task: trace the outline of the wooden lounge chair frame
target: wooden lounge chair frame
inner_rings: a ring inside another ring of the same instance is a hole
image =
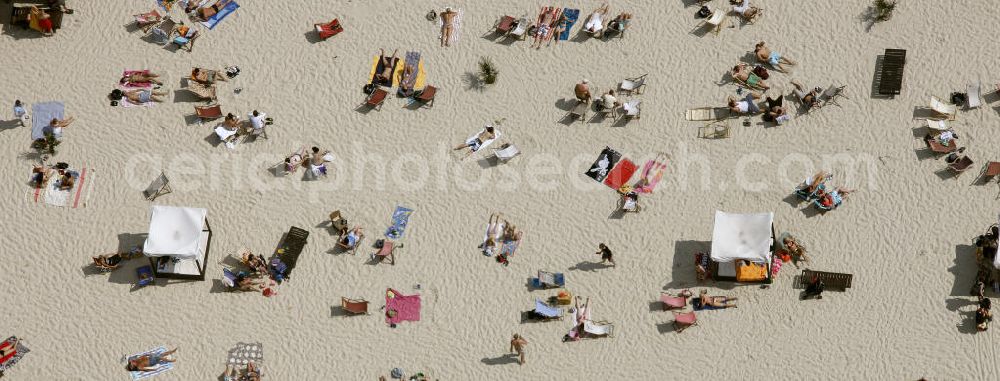
[[[212,120],[220,118],[224,115],[221,110],[221,105],[217,104],[209,104],[211,105],[198,106],[194,106],[196,116],[198,116],[202,121],[208,120]]]
[[[631,78],[627,78],[619,84],[619,92],[627,95],[636,94],[642,94],[644,89],[646,85],[645,81],[648,74],[644,74],[637,77]],[[628,83],[628,88],[625,87]]]
[[[286,235],[282,243],[284,248],[284,252],[278,256],[287,267],[285,273],[286,278],[290,278],[290,274],[294,268],[301,253],[307,241],[309,234],[309,232],[298,227],[292,226]]]
[[[385,100],[388,95],[387,91],[381,88],[376,88],[372,93],[367,96],[365,102],[365,106],[372,108],[376,110],[380,111],[383,104]]]
[[[988,181],[993,178],[1000,174],[1000,162],[991,161],[986,163],[980,176],[984,181]],[[1000,180],[997,181],[1000,182]]]
[[[346,312],[353,315],[369,314],[368,310],[368,306],[369,302],[363,299],[355,299],[343,297],[342,298],[341,308]]]
[[[716,139],[729,138],[731,135],[731,128],[728,122],[720,120],[710,122],[703,126],[699,127],[698,136],[699,138],[708,139]]]
[[[142,192],[148,201],[154,201],[158,197],[165,194],[172,193],[172,188],[170,187],[169,180],[163,172],[161,171],[160,175]]]
[[[834,290],[845,291],[852,286],[853,275],[851,274],[816,271],[804,269],[799,279],[800,286],[804,287],[810,283],[815,276],[817,278],[823,281],[826,290]]]
[[[435,100],[437,88],[433,86],[427,85],[415,98],[416,101],[423,103],[423,107],[432,108]]]
[[[878,80],[879,84],[878,89],[878,94],[892,96],[900,94],[903,80],[903,73],[905,65],[906,50],[898,49],[885,49]]]
[[[574,120],[585,120],[587,111],[590,105],[589,103],[577,100],[578,103],[567,113],[567,117],[572,116]]]

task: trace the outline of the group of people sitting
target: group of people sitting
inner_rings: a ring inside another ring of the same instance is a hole
[[[52,177],[52,175],[56,175],[57,180],[56,188],[60,190],[71,190],[75,184],[77,173],[71,170],[68,164],[64,162],[59,162],[53,166],[47,166],[43,164],[33,166],[29,183],[36,188],[41,188],[45,186]]]
[[[222,375],[222,381],[261,381],[261,374],[260,370],[253,361],[248,361],[241,373],[238,367],[228,363],[224,372]]]
[[[612,88],[598,98],[596,102],[596,107],[600,110],[613,110],[622,107],[622,102],[617,98],[616,93],[613,88]],[[592,101],[593,97],[591,90],[591,84],[588,79],[584,79],[574,87],[574,93],[577,100],[581,102],[589,104]]]
[[[254,136],[261,135],[266,126],[273,124],[273,119],[268,117],[265,113],[260,112],[254,109],[250,114],[247,122],[241,121],[239,117],[231,113],[227,114],[224,119],[217,128],[217,132],[222,140],[228,147],[233,148],[236,141],[241,137],[249,135]]]
[[[311,148],[311,154],[307,153],[305,146],[303,146],[285,159],[284,167],[287,173],[294,173],[301,167],[303,162],[308,163],[309,169],[314,175],[327,175],[327,168],[326,163],[333,161],[333,157],[330,151],[322,151],[316,146]]]
[[[509,265],[509,257],[514,253],[504,244],[508,242],[515,242],[520,241],[522,234],[515,225],[504,219],[502,213],[492,213],[487,224],[486,238],[481,247],[482,251],[485,256],[496,256],[498,262],[505,265]]]
[[[240,271],[235,274],[232,287],[241,291],[259,291],[267,287],[271,272],[266,260],[263,255],[257,254],[253,254],[250,250],[244,249],[240,254],[240,260],[243,265],[247,267],[248,271]],[[269,284],[274,286],[274,281]]]
[[[42,9],[37,5],[31,5],[29,11],[29,25],[38,30],[45,36],[53,36],[55,25],[52,19],[52,13],[67,14],[75,13],[72,9],[68,9],[65,4],[65,0],[47,0],[43,5],[48,11]]]
[[[824,171],[819,171],[811,177],[807,178],[800,186],[795,189],[795,193],[800,197],[809,202],[818,209],[822,211],[828,211],[837,208],[849,194],[853,191],[843,187],[837,187],[831,190],[824,183],[834,175]]]
[[[632,13],[623,12],[611,20],[606,20],[610,13],[610,8],[608,4],[604,3],[589,15],[584,25],[584,31],[592,37],[599,38],[610,35],[614,35],[622,33],[628,28],[632,18]]]

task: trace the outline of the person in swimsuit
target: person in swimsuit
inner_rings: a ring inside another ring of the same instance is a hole
[[[218,80],[224,81],[228,81],[228,78],[219,71],[215,70],[210,70],[198,68],[193,68],[190,77],[191,79],[204,84],[211,84]]]
[[[610,12],[609,4],[605,3],[596,9],[588,16],[588,20],[584,27],[584,31],[591,35],[593,37],[600,37],[604,34],[602,32],[605,27],[603,18]]]
[[[560,15],[555,24],[556,26],[554,31],[554,35],[553,39],[555,42],[558,45],[559,37],[569,26],[569,22],[567,17],[564,14]]]
[[[748,22],[752,22],[756,17],[759,14],[760,8],[751,6],[749,0],[734,0],[732,9],[734,13],[740,14],[742,18]]]
[[[137,371],[144,372],[156,370],[155,366],[164,363],[174,362],[175,359],[166,357],[178,351],[176,347],[175,349],[158,354],[155,353],[151,354],[143,355],[133,359],[129,359],[126,368],[129,371]]]
[[[457,12],[448,7],[447,6],[440,16],[442,20],[441,35],[441,46],[444,47],[450,46],[450,41],[456,25]]]
[[[479,150],[483,143],[492,139],[496,138],[495,130],[493,126],[487,126],[482,132],[475,137],[455,147],[453,150],[460,150],[466,148],[470,148],[470,150],[466,156],[472,155],[474,153]]]
[[[394,51],[391,57],[386,57],[384,49],[380,49],[380,55],[379,59],[382,70],[374,75],[376,84],[391,85],[394,66],[398,59],[397,57],[398,49]]]
[[[783,96],[780,96],[775,99],[768,97],[765,100],[767,107],[762,118],[765,122],[773,122],[778,124],[782,124],[791,118],[787,115],[783,107]]]
[[[295,172],[299,167],[305,156],[305,147],[303,146],[298,150],[294,153],[285,159],[285,170],[288,172]]]
[[[197,8],[198,15],[204,20],[206,20],[210,18],[216,14],[234,0],[220,0],[210,6],[206,7],[201,7],[199,3],[199,8]]]
[[[327,168],[325,164],[333,158],[330,155],[330,151],[324,151],[321,153],[319,148],[315,146],[311,148],[312,154],[310,158],[310,168],[315,175],[327,175]]]
[[[134,104],[143,104],[151,101],[160,102],[165,101],[160,97],[167,95],[167,92],[163,91],[158,91],[146,89],[134,89],[123,92],[123,94],[127,100]]]
[[[343,247],[349,249],[353,249],[364,236],[362,228],[356,225],[355,227],[340,237],[339,242]]]
[[[755,114],[761,111],[759,107],[754,101],[761,98],[761,94],[753,92],[750,92],[741,100],[731,97],[727,97],[727,106],[731,112],[739,114]]]
[[[69,126],[75,119],[74,117],[71,117],[61,120],[57,118],[53,118],[50,122],[49,126],[47,127],[55,138],[60,139],[63,129]]]
[[[531,46],[537,49],[540,49],[541,43],[547,39],[552,34],[554,22],[561,13],[561,11],[553,8],[545,7],[542,14],[539,17],[537,30],[535,34],[535,39]]]
[[[766,45],[764,41],[762,41],[756,44],[754,52],[757,59],[763,63],[770,63],[776,70],[787,73],[787,69],[785,65],[796,65],[796,63],[782,56],[777,52],[770,50]]]
[[[581,83],[575,85],[574,91],[576,98],[580,101],[584,103],[589,103],[592,97],[590,89],[590,85],[589,80],[583,79]]]
[[[519,364],[522,365],[525,363],[525,347],[528,343],[528,341],[518,334],[514,333],[512,337],[510,344],[510,352],[516,352],[519,358]]]
[[[416,81],[416,70],[414,66],[410,64],[405,64],[403,69],[398,91],[397,92],[398,95],[404,97],[411,97],[414,93],[414,85]]]
[[[705,307],[726,308],[737,307],[736,302],[739,298],[720,296],[709,296],[707,290],[703,289],[700,292],[698,300],[695,302],[695,306],[701,308]]]
[[[120,80],[120,84],[124,84],[128,83],[135,84],[143,84],[152,83],[158,85],[162,85],[163,83],[157,79],[160,75],[150,72],[134,72],[124,76]]]
[[[30,14],[38,20],[38,26],[42,33],[46,36],[50,36],[54,35],[54,28],[52,20],[50,15],[36,6],[32,6],[30,10]]]
[[[769,86],[764,82],[762,78],[753,72],[752,68],[748,64],[740,63],[731,70],[731,75],[737,79],[744,82],[751,87],[759,88],[765,91],[769,89]]]
[[[612,21],[608,23],[608,30],[613,31],[617,33],[623,33],[627,29],[632,18],[633,17],[631,13],[624,13],[624,12],[616,16]]]
[[[799,243],[797,241],[791,234],[786,233],[782,235],[781,243],[784,249],[792,258],[794,266],[799,267],[799,262],[810,262],[810,260],[807,256],[805,247]]]
[[[611,251],[604,243],[600,243],[598,252],[594,253],[601,256],[601,264],[604,264],[606,262],[610,262],[612,266],[617,266],[613,258],[613,255]]]
[[[817,108],[822,107],[817,97],[822,93],[822,89],[818,88],[811,91],[806,92],[805,88],[802,84],[794,80],[790,82],[795,88],[793,92],[801,101],[807,108]]]

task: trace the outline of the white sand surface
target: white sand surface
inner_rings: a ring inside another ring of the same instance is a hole
[[[766,10],[758,24],[723,29],[718,37],[692,32],[697,7],[675,0],[614,2],[611,13],[627,10],[636,16],[625,38],[602,41],[576,38],[586,16],[598,3],[572,0],[556,4],[583,10],[569,41],[535,51],[528,42],[499,43],[483,37],[501,14],[537,16],[541,2],[279,1],[242,0],[240,9],[198,40],[192,52],[167,50],[126,29],[132,15],[152,9],[152,0],[70,1],[75,11],[53,38],[5,26],[0,41],[0,93],[7,120],[12,102],[64,101],[68,115],[76,117],[55,159],[95,170],[85,208],[59,208],[28,202],[29,130],[6,122],[0,133],[0,196],[6,214],[0,256],[0,285],[6,310],[0,334],[22,336],[32,352],[7,373],[11,380],[127,380],[121,357],[160,345],[179,346],[177,366],[155,380],[211,380],[223,371],[227,350],[239,342],[263,342],[266,380],[373,380],[396,366],[444,380],[633,379],[993,379],[999,374],[994,330],[974,335],[972,298],[967,296],[975,271],[971,240],[996,218],[997,185],[972,185],[981,164],[997,158],[997,103],[960,113],[953,125],[976,165],[956,180],[939,174],[946,164],[924,153],[922,121],[914,118],[933,94],[943,98],[978,79],[993,93],[996,8],[988,1],[902,2],[891,20],[868,30],[861,18],[868,1],[755,1]],[[738,212],[774,211],[776,230],[795,233],[810,248],[813,269],[854,274],[854,286],[845,293],[831,292],[821,301],[799,301],[792,266],[786,264],[770,289],[724,283],[695,284],[692,255],[709,247],[715,210]],[[175,190],[154,204],[206,207],[214,234],[205,282],[168,282],[133,291],[137,259],[111,274],[94,274],[89,257],[139,244],[148,227],[149,204],[139,192],[165,168]],[[697,139],[698,123],[683,121],[686,108],[720,105],[737,87],[719,81],[762,40],[798,63],[790,75],[772,71],[770,95],[791,92],[790,78],[811,86],[846,85],[848,98],[777,128],[731,120],[731,139]],[[193,65],[216,68],[238,64],[243,74],[218,87],[223,111],[244,115],[256,108],[276,118],[267,138],[229,150],[216,144],[211,124],[199,125],[192,116],[194,101],[179,85]],[[421,51],[430,84],[440,88],[434,108],[408,110],[403,100],[389,97],[381,111],[357,112],[373,58],[379,48]],[[221,291],[222,268],[242,246],[269,255],[293,224],[312,232],[292,278],[273,297]],[[563,343],[570,321],[522,324],[518,315],[555,291],[527,291],[525,284],[538,269],[565,272],[570,292],[591,298],[594,318],[616,323],[615,338]],[[673,156],[656,193],[642,198],[643,212],[613,219],[617,194],[582,175],[606,144],[640,164],[660,150]],[[586,77],[601,90],[642,73],[650,73],[640,118],[620,127],[610,120],[564,123],[573,84]],[[336,241],[321,224],[335,208],[368,230],[367,245],[382,235],[396,204],[415,209],[395,266],[366,264],[369,247],[354,256],[331,253]],[[699,325],[677,335],[670,330],[671,316],[656,304],[661,291],[698,286],[741,298],[737,309],[699,313]],[[111,108],[106,97],[125,68],[163,72],[170,100],[151,108]],[[450,148],[498,117],[505,118],[501,142],[517,143],[524,155],[503,166],[451,158]],[[820,168],[835,171],[834,184],[857,189],[840,209],[821,216],[788,202],[793,185]],[[302,144],[333,150],[332,176],[315,181],[276,177],[267,169]],[[507,268],[478,252],[488,215],[499,210],[527,236]],[[871,97],[876,58],[886,47],[908,49],[902,94],[890,100]],[[422,320],[388,328],[379,310],[386,287],[423,295]],[[438,47],[438,27],[423,15],[450,4],[464,9],[462,39],[450,48]],[[479,90],[468,81],[481,55],[493,58],[500,70],[497,84]],[[344,317],[337,311],[341,295],[372,300],[371,316]],[[518,367],[506,353],[511,333],[527,338],[527,364]],[[337,17],[346,32],[317,43],[311,25]],[[615,250],[617,269],[594,265],[599,241]]]

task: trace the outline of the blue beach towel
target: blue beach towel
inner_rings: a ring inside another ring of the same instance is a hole
[[[712,310],[721,309],[721,307],[718,307],[707,305],[702,304],[700,298],[694,298],[693,297],[692,302],[693,309],[697,311],[702,310]]]
[[[412,209],[406,208],[401,206],[397,206],[392,217],[392,225],[386,230],[385,235],[387,238],[395,240],[402,237],[408,224],[408,220],[413,211]]]
[[[32,140],[43,138],[45,132],[52,132],[48,126],[53,118],[64,119],[65,107],[62,102],[54,101],[52,102],[36,103],[32,105],[32,129],[31,136]]]
[[[214,15],[207,20],[201,23],[207,27],[211,30],[227,16],[236,11],[240,7],[239,4],[234,1],[232,1]]]
[[[570,32],[575,23],[578,19],[580,11],[579,9],[566,9],[563,13],[567,20],[567,24],[565,29],[558,37],[559,40],[564,40],[564,41],[569,39]]]
[[[134,381],[154,376],[167,371],[173,368],[174,364],[173,362],[162,362],[154,366],[155,369],[151,371],[133,371],[129,372],[132,380]],[[125,362],[145,355],[155,354],[160,355],[166,351],[166,347],[161,346],[154,349],[141,353],[128,356]]]

